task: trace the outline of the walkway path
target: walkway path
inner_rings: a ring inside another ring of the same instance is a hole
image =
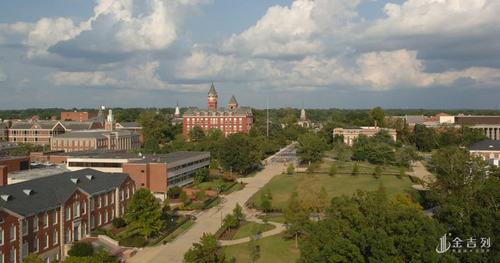
[[[435,178],[433,174],[430,173],[421,161],[419,161],[412,163],[412,166],[413,172],[410,173],[411,176],[418,178],[423,181],[423,185],[413,185],[412,187],[417,190],[428,190],[429,184],[433,182],[434,182]]]
[[[286,229],[284,225],[285,224],[273,222],[268,222],[266,223],[271,224],[275,226],[275,228],[265,232],[261,233],[259,239],[279,234],[285,231]],[[244,243],[246,243],[250,241],[250,237],[244,237],[246,238],[242,238],[233,240],[220,240],[219,243],[222,246],[227,246],[239,244]],[[264,223],[262,222],[257,222],[260,223]]]
[[[220,228],[223,217],[232,212],[237,203],[243,206],[246,201],[255,193],[266,184],[275,176],[283,172],[287,168],[283,165],[267,165],[262,171],[258,172],[255,176],[239,179],[246,184],[245,188],[239,191],[234,192],[224,197],[222,202],[217,206],[202,212],[197,215],[196,223],[182,235],[178,237],[173,241],[164,245],[153,247],[148,247],[141,250],[128,260],[128,262],[135,263],[165,263],[163,262],[179,263],[183,262],[183,257],[185,253],[191,247],[193,243],[198,242],[204,233],[214,233]]]

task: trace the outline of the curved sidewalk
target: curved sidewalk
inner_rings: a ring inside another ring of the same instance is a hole
[[[261,233],[259,239],[279,234],[285,231],[286,229],[284,225],[280,223],[272,222],[267,222],[270,224],[274,225],[275,227],[274,229]],[[239,244],[246,243],[250,241],[250,237],[244,237],[246,238],[242,238],[234,240],[219,240],[219,244],[222,246],[227,246]]]

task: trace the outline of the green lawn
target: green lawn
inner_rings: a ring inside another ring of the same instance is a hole
[[[254,222],[247,222],[240,226],[237,231],[232,238],[234,241],[234,239],[238,239],[250,236],[253,232],[254,231],[260,232],[260,233],[268,231],[275,228],[275,226],[270,224],[261,224]]]
[[[259,216],[259,218],[263,220],[265,219],[270,222],[283,223],[286,221],[284,215],[267,215],[265,216]]]
[[[378,180],[369,174],[362,174],[354,176],[350,175],[340,175],[330,176],[326,174],[311,174],[299,173],[301,174],[291,175],[282,174],[276,176],[250,199],[250,203],[259,209],[260,201],[261,191],[265,191],[270,190],[273,198],[272,205],[274,209],[284,209],[286,206],[292,192],[297,190],[300,198],[315,198],[312,193],[316,193],[320,191],[321,187],[324,187],[330,199],[335,196],[347,195],[350,196],[358,190],[374,191],[378,189],[382,182],[390,198],[399,193],[412,191],[411,187],[412,183],[408,177],[399,178],[398,176],[390,175],[383,175]],[[366,170],[371,171],[365,163],[362,167],[360,164],[360,171]],[[396,171],[398,168],[385,169],[389,171]]]
[[[275,263],[291,263],[296,261],[299,257],[299,250],[295,248],[295,244],[293,240],[287,240],[283,239],[282,235],[274,235],[276,236],[267,237],[257,241],[260,246],[260,258],[255,262],[262,263],[266,263],[270,262]],[[251,262],[249,254],[249,250],[248,243],[239,244],[222,248],[225,254],[228,259],[235,258],[237,263],[244,263]]]

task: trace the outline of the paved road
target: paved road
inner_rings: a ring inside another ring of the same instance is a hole
[[[183,257],[186,251],[191,247],[193,243],[198,242],[205,232],[215,233],[220,228],[222,219],[225,215],[230,214],[238,202],[242,207],[248,199],[275,176],[283,172],[287,167],[283,165],[270,164],[272,165],[265,166],[263,170],[259,172],[253,177],[243,178],[239,181],[246,183],[245,188],[239,191],[234,192],[224,197],[222,203],[218,206],[207,210],[198,214],[196,222],[189,230],[172,242],[165,245],[154,247],[149,247],[140,251],[134,256],[127,261],[133,263],[179,263],[183,262]]]

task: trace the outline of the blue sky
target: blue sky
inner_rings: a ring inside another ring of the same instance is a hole
[[[493,0],[314,0],[279,1],[209,0],[51,0],[44,1],[22,0],[0,2],[0,109],[39,107],[95,107],[100,104],[115,107],[169,107],[179,100],[183,106],[205,106],[207,91],[211,82],[215,81],[222,105],[234,93],[241,104],[263,108],[267,98],[277,107],[299,107],[302,103],[309,108],[369,108],[374,106],[406,108],[500,108],[500,25],[500,2]]]

